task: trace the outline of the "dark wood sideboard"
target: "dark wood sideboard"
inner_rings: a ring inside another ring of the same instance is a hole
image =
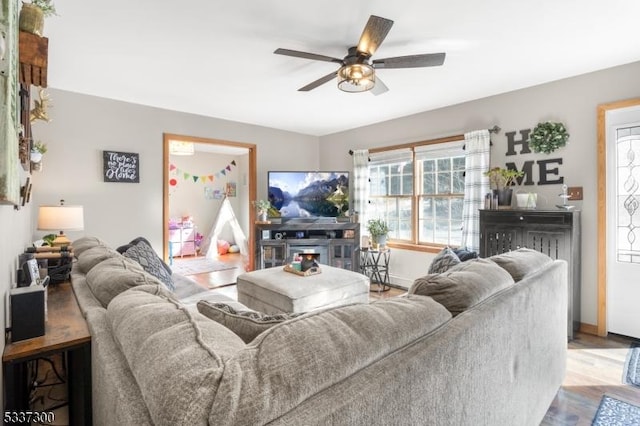
[[[580,211],[550,210],[480,210],[480,257],[487,257],[524,247],[539,251],[555,259],[561,259],[567,261],[569,290],[568,299],[568,324],[567,328],[569,340],[573,339],[574,332],[580,327],[581,250]]]

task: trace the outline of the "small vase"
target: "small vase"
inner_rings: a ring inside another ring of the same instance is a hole
[[[262,222],[266,222],[267,220],[267,212],[259,212],[258,215],[258,221]]]
[[[30,3],[23,3],[19,17],[19,28],[20,30],[41,36],[43,35],[44,17],[42,9]]]
[[[30,154],[30,161],[34,163],[40,163],[42,159],[43,155],[43,154],[37,151],[31,151]]]

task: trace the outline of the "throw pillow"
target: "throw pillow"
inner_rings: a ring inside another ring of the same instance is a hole
[[[134,245],[138,244],[139,242],[143,242],[146,244],[151,248],[151,244],[148,240],[143,237],[139,237],[129,242],[131,243],[118,247],[116,250],[118,253],[123,254],[130,248]],[[159,259],[162,263],[163,266],[167,271],[169,275],[172,275],[172,270],[170,266],[160,258]]]
[[[443,273],[461,262],[457,255],[448,247],[446,247],[438,253],[432,262],[427,273],[432,274]]]
[[[513,278],[503,269],[490,260],[484,259],[475,259],[460,264],[441,274],[432,274],[416,279],[409,290],[410,294],[429,296],[442,305],[455,316],[476,305],[496,293],[514,284]]]
[[[132,246],[123,253],[125,257],[133,260],[140,264],[145,271],[158,279],[171,291],[175,291],[175,286],[171,278],[171,276],[163,266],[161,260],[150,245],[146,241],[140,241]]]
[[[214,303],[204,300],[200,300],[197,304],[198,311],[205,316],[225,326],[239,336],[245,343],[249,343],[257,336],[266,330],[289,319],[303,315],[303,313],[266,314],[248,309],[239,303],[235,304],[235,307],[228,303]]]
[[[478,253],[473,251],[470,251],[465,248],[459,248],[457,249],[453,249],[453,252],[457,255],[461,262],[464,262],[478,257]]]
[[[510,274],[516,282],[520,281],[524,276],[539,269],[543,266],[553,261],[549,256],[534,250],[526,248],[522,248],[517,250],[498,255],[488,258],[496,263]]]

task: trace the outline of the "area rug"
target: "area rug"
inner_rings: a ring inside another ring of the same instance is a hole
[[[173,272],[182,275],[192,275],[204,273],[215,272],[225,270],[234,269],[236,266],[214,260],[205,258],[199,258],[195,259],[174,259],[173,264],[170,266]]]
[[[604,395],[601,401],[591,426],[640,426],[640,407],[619,400],[608,396]]]
[[[640,343],[636,342],[632,342],[627,356],[624,368],[622,382],[625,384],[634,385],[632,386],[640,387]]]

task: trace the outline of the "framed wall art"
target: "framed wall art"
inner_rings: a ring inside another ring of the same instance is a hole
[[[103,151],[103,174],[104,182],[114,182],[139,183],[140,179],[140,162],[138,153],[134,153],[111,151]]]

